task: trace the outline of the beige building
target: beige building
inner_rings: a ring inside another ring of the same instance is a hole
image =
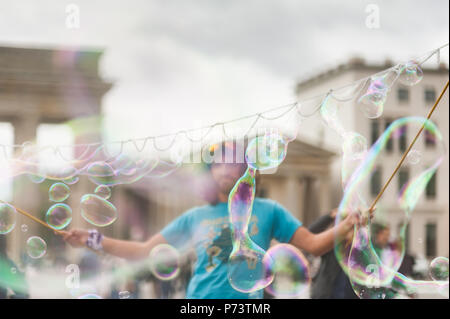
[[[442,64],[435,68],[429,66],[423,69],[423,79],[415,86],[404,86],[397,80],[389,91],[382,116],[376,119],[368,119],[361,111],[361,106],[355,98],[342,107],[340,117],[345,128],[350,131],[355,131],[363,135],[371,145],[393,120],[407,116],[426,116],[448,80],[448,68]],[[431,259],[437,256],[448,256],[449,250],[449,166],[448,153],[414,210],[407,234],[407,250],[415,256]],[[300,101],[319,94],[328,92],[331,88],[338,88],[393,66],[388,60],[385,65],[371,65],[356,57],[347,63],[297,83],[297,95]],[[422,154],[419,164],[413,165],[406,161],[379,203],[383,211],[383,221],[390,225],[392,238],[397,235],[399,226],[404,215],[397,203],[397,196],[399,185],[426,168],[434,162],[437,148],[435,144],[426,142],[426,137],[422,136],[413,148]],[[381,187],[393,171],[405,148],[417,132],[408,130],[406,141],[394,140],[377,165],[376,173],[371,179],[363,193],[367,199],[373,200]],[[340,154],[341,138],[330,128],[325,126],[318,112],[305,122],[298,138]],[[447,91],[432,117],[433,121],[441,131],[446,148],[448,151],[449,131],[449,103]],[[337,189],[340,182],[340,157],[333,163],[332,176],[333,189]],[[316,109],[322,99],[312,99],[305,104],[306,109]],[[338,205],[342,193],[337,193],[333,198],[333,205]]]
[[[70,49],[56,49],[0,47],[0,121],[4,130],[9,130],[9,135],[13,137],[9,144],[21,145],[25,142],[35,142],[39,128],[44,124],[50,126],[60,124],[76,118],[98,117],[101,113],[102,98],[108,92],[112,85],[102,79],[99,75],[99,62],[102,55],[102,51],[82,51]],[[14,179],[14,185],[1,185],[13,189],[12,198],[4,199],[13,202],[16,206],[28,211],[42,220],[51,203],[48,200],[48,191],[51,181],[46,181],[41,184],[34,184],[25,176],[20,176]],[[18,215],[15,229],[7,237],[9,254],[14,260],[18,261],[26,240],[30,235],[42,235],[49,246],[56,245],[61,245],[61,240],[51,232],[22,216]],[[98,142],[100,138],[100,128],[90,129],[80,127],[74,138],[73,143],[83,143]],[[76,211],[78,204],[77,198],[89,187],[83,180],[71,187],[73,193],[68,202],[74,211],[74,223],[80,218]],[[25,224],[29,227],[26,233],[21,231],[21,224]],[[18,150],[11,150],[10,155]],[[77,152],[82,150],[74,150],[75,157]]]

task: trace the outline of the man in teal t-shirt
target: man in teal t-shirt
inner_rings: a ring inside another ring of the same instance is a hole
[[[221,202],[214,205],[210,205],[194,208],[186,212],[163,229],[161,233],[168,243],[183,252],[187,247],[195,247],[197,258],[193,276],[188,286],[187,293],[187,298],[262,298],[262,289],[252,294],[242,293],[232,288],[227,278],[227,264],[232,248],[232,239],[227,206],[227,202]],[[265,250],[269,248],[271,239],[275,239],[282,243],[288,243],[296,231],[302,224],[280,205],[274,201],[266,199],[256,198],[253,205],[253,212],[248,229],[249,236],[256,244]]]
[[[209,166],[211,175],[215,183],[215,198],[210,200],[210,204],[189,210],[176,219],[157,234],[144,243],[120,240],[106,237],[95,231],[90,231],[75,229],[64,233],[64,239],[75,247],[83,247],[87,245],[94,249],[100,249],[109,254],[131,260],[137,260],[147,258],[151,250],[159,244],[170,244],[176,248],[182,253],[191,248],[195,248],[197,259],[193,275],[187,289],[187,298],[211,299],[234,298],[238,299],[251,298],[262,298],[263,294],[262,289],[252,293],[243,293],[234,289],[228,281],[227,270],[228,258],[232,250],[232,239],[228,211],[228,197],[231,190],[247,168],[247,164],[240,162],[236,158],[234,162],[230,163],[222,158],[217,159]],[[272,200],[256,198],[253,204],[252,214],[248,228],[248,233],[251,239],[264,250],[268,250],[271,240],[275,239],[282,243],[288,243],[315,255],[320,256],[333,248],[336,236],[343,239],[349,231],[353,231],[354,224],[358,222],[357,214],[350,214],[338,225],[328,230],[318,234],[313,234],[279,204]],[[225,148],[232,146],[234,155],[235,144],[223,143],[222,148],[222,154],[226,153]]]

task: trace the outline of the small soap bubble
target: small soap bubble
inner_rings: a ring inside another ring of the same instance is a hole
[[[28,226],[26,224],[22,224],[21,227],[22,232],[27,232],[28,230]]]
[[[411,150],[408,154],[406,158],[407,162],[412,165],[418,164],[420,162],[422,155],[422,154],[420,151],[416,150]]]
[[[105,199],[109,199],[111,195],[111,191],[110,187],[109,187],[105,185],[100,185],[95,189],[94,194],[99,196]]]
[[[119,292],[119,298],[122,299],[129,299],[130,297],[130,292],[128,291],[123,291]]]
[[[50,201],[57,202],[61,202],[67,199],[70,195],[70,188],[66,185],[63,183],[58,182],[58,183],[53,184],[49,189],[49,197]]]
[[[431,278],[436,281],[448,281],[449,279],[449,259],[444,257],[438,257],[434,259],[433,259],[430,264],[429,271]]]
[[[46,252],[47,246],[46,242],[41,238],[37,236],[33,236],[28,239],[26,244],[27,252],[30,257],[34,259],[38,259],[44,256]]]
[[[423,72],[417,62],[413,61],[408,61],[404,66],[399,77],[399,81],[403,84],[405,85],[412,86],[416,84],[422,80],[423,76]]]
[[[150,269],[151,271],[158,279],[166,281],[174,279],[178,274],[180,270],[179,263],[179,259],[180,257],[178,251],[173,247],[167,244],[160,244],[153,248],[149,255]]]
[[[86,294],[78,297],[78,299],[104,299],[98,295],[94,294],[90,293],[92,294]]]

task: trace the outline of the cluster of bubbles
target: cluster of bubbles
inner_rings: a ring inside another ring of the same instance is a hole
[[[46,213],[45,218],[46,223],[53,228],[59,230],[63,229],[71,223],[72,219],[72,210],[70,206],[62,202],[68,199],[70,195],[70,188],[65,183],[57,182],[50,186],[49,191],[49,200],[56,203],[49,208]]]
[[[378,118],[382,115],[385,103],[390,89],[392,85],[397,79],[404,85],[411,86],[420,82],[423,77],[423,73],[417,61],[410,61],[405,64],[398,67],[393,70],[389,70],[379,75],[373,76],[370,80],[367,91],[359,97],[358,101],[363,107],[363,113],[370,119]]]
[[[342,238],[336,241],[335,252],[340,265],[349,276],[355,293],[361,298],[394,298],[407,297],[417,292],[424,291],[438,291],[448,296],[448,283],[415,281],[406,277],[398,272],[405,253],[405,233],[411,214],[430,180],[443,160],[444,150],[441,134],[433,123],[423,118],[414,117],[395,120],[378,139],[353,171],[346,174],[349,178],[344,183],[344,195],[340,204],[336,223],[340,222],[349,212],[361,211],[366,212],[368,205],[361,192],[362,186],[371,176],[380,154],[391,139],[395,139],[406,125],[421,127],[423,125],[428,134],[434,137],[439,155],[432,165],[418,174],[401,187],[398,196],[398,204],[404,214],[397,242],[381,251],[374,246],[371,234],[370,223],[356,225],[352,238]]]

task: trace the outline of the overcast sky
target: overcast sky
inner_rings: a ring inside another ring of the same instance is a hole
[[[0,0],[0,45],[63,47],[67,46],[104,48],[105,52],[101,66],[101,75],[116,82],[114,88],[105,98],[104,104],[109,132],[115,131],[111,138],[128,138],[168,132],[226,120],[293,101],[296,80],[347,60],[351,55],[360,55],[371,61],[381,61],[388,57],[397,62],[419,55],[448,42],[449,34],[448,0],[417,1],[369,1],[231,0],[141,0],[118,1],[108,0],[63,1],[59,0]],[[80,8],[80,29],[66,28],[66,5],[75,3]],[[371,29],[366,26],[368,4],[377,4],[380,11],[380,29]]]

